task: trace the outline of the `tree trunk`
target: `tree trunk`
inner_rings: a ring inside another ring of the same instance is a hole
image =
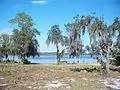
[[[57,55],[57,64],[60,64],[60,60],[59,53],[59,48],[57,44],[56,48],[57,46],[57,53],[56,51]]]
[[[109,64],[107,56],[105,56],[102,52],[102,50],[100,53],[101,57],[100,61],[99,61],[102,67],[103,73],[104,74],[110,73],[109,72]],[[105,63],[105,61],[106,61],[106,62]]]
[[[15,54],[13,54],[13,61],[15,61]]]
[[[106,71],[108,75],[110,72],[109,67],[109,63],[107,61],[106,66]]]
[[[106,60],[107,58],[106,62],[107,60],[106,66],[106,70],[108,75],[110,73],[109,66],[110,62],[109,58],[111,57],[109,55],[110,49],[108,45],[107,57]]]
[[[76,57],[78,65],[80,62],[80,56],[78,55]],[[81,56],[82,56],[82,55],[81,54]]]
[[[30,64],[30,63],[25,57],[25,55],[22,55],[21,57],[23,65],[24,64]]]

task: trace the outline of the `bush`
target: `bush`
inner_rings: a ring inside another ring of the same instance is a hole
[[[6,60],[0,60],[0,63],[18,63],[18,62],[14,60],[8,60],[10,59]]]
[[[20,63],[25,64],[31,64],[29,63],[31,62],[26,59],[20,61],[22,62]]]
[[[63,64],[67,64],[67,61],[61,61],[58,63],[59,65]]]
[[[110,63],[113,65],[120,66],[120,46],[118,46],[118,50],[114,51],[112,55],[113,57],[113,61],[112,59]]]
[[[101,72],[101,68],[99,67],[85,67],[83,68],[70,68],[71,71],[78,72],[84,71],[91,72]]]
[[[120,55],[116,55],[114,60],[112,62],[113,65],[120,66]]]
[[[11,61],[9,59],[4,62],[9,63],[11,62]]]
[[[9,63],[18,63],[18,62],[14,60],[9,60],[9,59],[4,62]]]

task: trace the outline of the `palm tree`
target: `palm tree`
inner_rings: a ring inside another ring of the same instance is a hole
[[[49,47],[50,43],[55,45],[57,50],[56,52],[57,58],[57,64],[61,63],[60,62],[60,54],[59,45],[63,45],[61,46],[65,45],[64,36],[63,36],[61,31],[59,27],[59,25],[53,25],[49,31],[48,32],[48,36],[46,42],[46,43]],[[62,52],[63,52],[63,51],[62,50]]]

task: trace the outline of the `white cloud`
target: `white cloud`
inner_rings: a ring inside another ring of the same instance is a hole
[[[32,3],[35,4],[43,5],[47,4],[47,0],[33,0]]]

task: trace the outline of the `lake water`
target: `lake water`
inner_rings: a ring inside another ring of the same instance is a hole
[[[56,55],[40,55],[40,57],[37,57],[37,56],[33,58],[31,57],[27,59],[32,63],[36,63],[47,64],[52,64],[56,63]],[[95,63],[96,61],[96,59],[95,58],[90,56],[91,55],[82,55],[81,57],[80,55],[79,62],[82,63],[86,63],[84,64],[89,63]],[[69,56],[68,55],[64,55],[64,57],[60,60],[63,61],[68,61],[66,62],[71,63],[75,62],[76,63],[78,59],[74,58],[69,58]],[[16,55],[15,60],[20,61],[20,60]],[[9,56],[10,61],[12,58],[12,56]]]
[[[56,63],[56,55],[41,55],[40,57],[30,58],[29,57],[29,61],[33,62],[31,63],[36,63],[49,64]],[[95,63],[96,61],[97,60],[89,55],[82,55],[81,57],[80,55],[79,61],[80,59],[80,63]],[[68,57],[70,56],[66,55],[60,60],[63,61],[67,61],[69,63],[77,62],[78,59],[74,58],[70,58]]]

